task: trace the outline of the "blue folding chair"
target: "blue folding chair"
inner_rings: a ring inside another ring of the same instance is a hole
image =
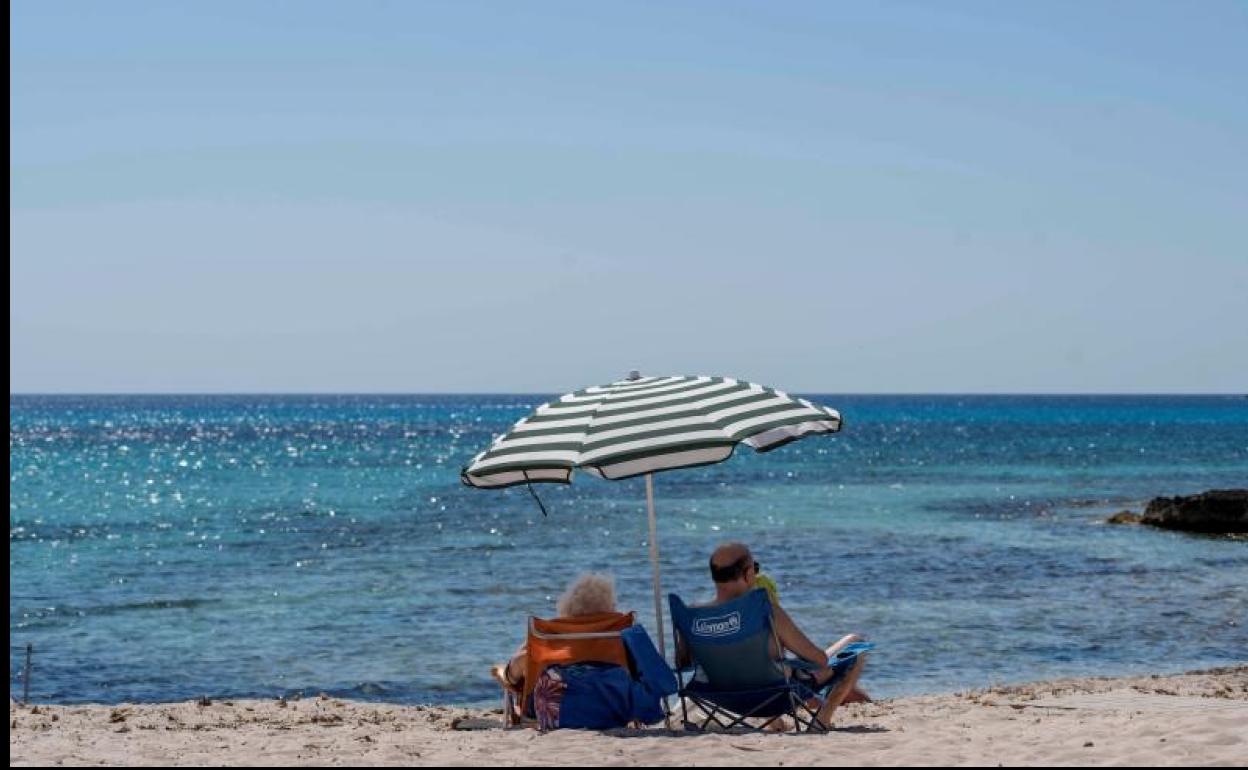
[[[669,594],[671,617],[678,650],[684,649],[691,665],[678,668],[677,673],[683,720],[687,730],[703,731],[713,723],[725,730],[741,727],[760,730],[786,716],[793,717],[797,731],[827,731],[806,703],[811,698],[819,699],[853,667],[859,655],[873,648],[871,643],[855,643],[838,654],[833,678],[815,689],[793,678],[789,672],[800,669],[814,671],[820,667],[798,659],[775,660],[771,653],[771,642],[779,643],[773,623],[771,602],[766,591],[758,588],[737,599],[710,607],[688,607],[676,594]],[[706,715],[701,723],[690,722],[688,702],[692,702]],[[748,724],[747,719],[762,719],[760,726]]]

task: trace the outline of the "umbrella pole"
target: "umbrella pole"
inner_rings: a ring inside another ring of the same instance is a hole
[[[663,617],[661,599],[659,557],[657,537],[657,523],[654,504],[654,491],[652,474],[646,473],[646,491],[649,519],[649,541],[653,581],[654,603],[660,655],[666,656]]]

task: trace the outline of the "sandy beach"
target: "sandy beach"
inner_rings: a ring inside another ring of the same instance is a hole
[[[442,706],[404,706],[345,701],[324,696],[296,701],[246,700],[142,705],[28,706],[10,704],[10,761],[13,766],[90,765],[591,765],[630,766],[661,765],[1185,765],[1248,766],[1248,665],[1175,675],[1073,679],[930,696],[911,697],[845,707],[838,714],[836,731],[829,735],[731,734],[696,735],[659,729],[611,732],[500,730],[497,712]]]

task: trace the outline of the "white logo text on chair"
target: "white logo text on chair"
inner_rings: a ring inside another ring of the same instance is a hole
[[[741,618],[740,613],[735,611],[727,615],[697,619],[693,624],[692,633],[698,636],[715,637],[732,635],[738,633],[741,628]]]

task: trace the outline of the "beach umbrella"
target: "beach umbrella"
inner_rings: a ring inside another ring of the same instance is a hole
[[[690,376],[642,376],[635,371],[624,380],[567,394],[538,408],[494,441],[461,471],[461,480],[475,488],[500,488],[533,483],[570,483],[575,468],[611,481],[645,475],[656,620],[660,650],[665,654],[661,600],[653,473],[710,464],[728,459],[740,443],[763,453],[808,435],[837,432],[841,426],[840,413],[772,388],[724,377]]]

